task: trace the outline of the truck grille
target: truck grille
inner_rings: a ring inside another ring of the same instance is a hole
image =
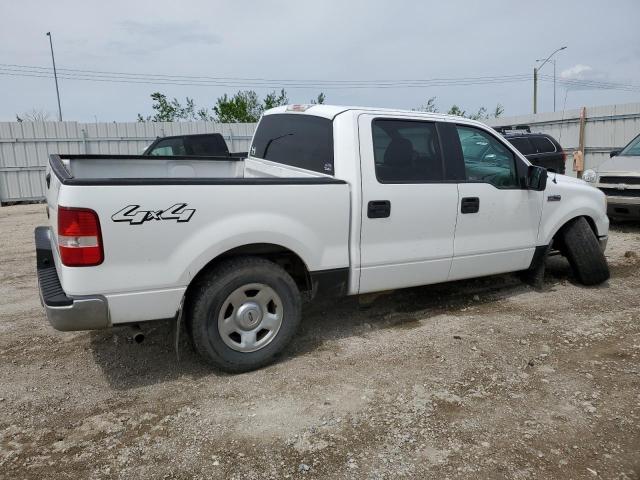
[[[619,184],[621,183],[633,185],[640,185],[640,177],[622,176],[604,176],[599,179],[599,183],[612,184]]]
[[[627,189],[621,190],[614,188],[600,188],[600,190],[608,196],[632,197],[640,197],[640,189]]]

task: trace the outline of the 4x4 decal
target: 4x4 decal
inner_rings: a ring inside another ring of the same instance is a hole
[[[140,205],[128,205],[112,215],[112,221],[117,222],[127,222],[133,225],[139,225],[145,222],[155,220],[175,220],[178,222],[188,222],[196,211],[195,209],[186,209],[187,203],[177,203],[166,209],[160,210],[140,210]]]

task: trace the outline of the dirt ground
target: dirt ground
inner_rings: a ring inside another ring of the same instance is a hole
[[[612,228],[607,254],[613,278],[604,286],[589,288],[576,285],[563,258],[550,258],[544,290],[536,291],[508,275],[398,291],[379,298],[367,309],[355,297],[305,306],[301,332],[279,363],[259,371],[235,376],[212,371],[182,341],[180,362],[175,356],[173,326],[166,322],[142,327],[148,337],[142,345],[132,342],[130,329],[69,333],[56,332],[48,325],[37,297],[33,227],[46,223],[43,204],[0,208],[0,478],[138,478],[435,478],[596,478],[639,479],[640,471],[640,227],[620,225]]]

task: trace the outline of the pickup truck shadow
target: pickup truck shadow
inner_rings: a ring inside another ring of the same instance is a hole
[[[346,297],[337,302],[328,300],[316,302],[306,306],[300,335],[286,354],[290,358],[321,348],[326,341],[352,336],[362,335],[374,329],[387,328],[413,328],[420,325],[419,320],[441,314],[465,315],[466,307],[472,306],[484,309],[492,309],[497,301],[532,291],[531,287],[522,282],[518,274],[505,274],[411,288],[382,293],[370,300],[362,297]],[[542,291],[551,290],[556,284],[566,282],[578,284],[567,261],[563,257],[557,256],[547,260],[547,268]],[[607,288],[602,286],[590,288]]]
[[[101,369],[108,383],[117,390],[123,390],[175,380],[186,377],[196,379],[209,375],[218,375],[194,351],[183,328],[180,336],[179,361],[175,349],[175,322],[168,320],[141,324],[140,330],[145,336],[144,342],[137,344],[133,338],[134,330],[129,327],[120,327],[109,330],[91,332],[91,350],[96,363]]]
[[[350,297],[306,303],[303,308],[303,321],[298,334],[279,360],[281,362],[324,348],[332,340],[362,335],[373,329],[388,328],[411,328],[419,325],[419,319],[444,313],[457,314],[470,305],[491,309],[496,301],[532,290],[515,273],[406,289],[381,294],[374,297]],[[144,343],[138,344],[133,341],[133,330],[127,326],[109,331],[91,332],[91,350],[106,379],[113,388],[123,390],[180,379],[186,377],[196,379],[207,376],[219,377],[227,375],[210,367],[195,353],[183,328],[181,335],[179,362],[175,350],[174,321],[144,323],[140,329],[145,335]],[[543,290],[550,289],[559,282],[575,283],[568,264],[562,256],[548,259],[546,280]]]

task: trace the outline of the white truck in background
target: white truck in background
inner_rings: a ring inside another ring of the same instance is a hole
[[[608,207],[607,213],[611,220],[640,220],[640,133],[628,143],[623,149],[610,151],[610,159],[600,164],[596,170],[589,169],[584,172],[583,179],[597,187],[606,195]]]
[[[46,174],[49,226],[36,228],[37,265],[41,299],[51,324],[58,330],[98,329],[183,316],[198,352],[211,363],[227,371],[245,371],[269,364],[294,336],[301,317],[301,295],[353,295],[516,271],[528,272],[528,278],[540,280],[546,254],[553,250],[566,255],[579,282],[590,285],[603,282],[610,276],[604,254],[609,225],[604,194],[580,180],[553,174],[532,165],[495,131],[481,123],[454,116],[394,110],[318,105],[294,105],[267,110],[259,123],[247,158],[217,157],[51,155]]]

